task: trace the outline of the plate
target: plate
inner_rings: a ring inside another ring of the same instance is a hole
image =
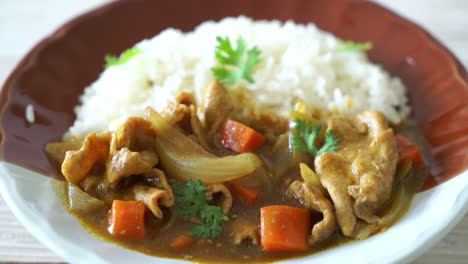
[[[321,29],[332,32],[340,38],[360,42],[371,41],[374,47],[369,53],[370,59],[401,78],[408,88],[408,94],[415,118],[423,130],[428,144],[426,159],[430,173],[423,191],[416,195],[408,213],[388,231],[365,240],[351,243],[306,257],[307,260],[316,261],[362,263],[409,261],[417,257],[443,237],[468,211],[468,121],[468,74],[456,58],[441,44],[418,26],[375,4],[366,1],[352,0],[333,1],[323,0],[293,0],[187,1],[182,9],[177,1],[134,0],[114,2],[77,18],[63,26],[47,39],[38,44],[20,63],[6,81],[0,93],[1,142],[0,191],[14,213],[30,232],[60,256],[71,263],[180,263],[176,260],[154,258],[101,241],[85,231],[74,217],[68,214],[57,199],[51,183],[54,179],[43,175],[58,175],[56,168],[52,166],[43,150],[46,143],[59,140],[74,120],[73,109],[83,88],[96,79],[102,70],[102,59],[106,53],[118,54],[142,39],[152,37],[169,26],[189,31],[205,20],[219,20],[224,17],[244,15],[257,19],[293,20],[297,23],[314,23]],[[25,110],[28,104],[34,105],[36,119],[33,124],[26,121]],[[283,261],[287,263],[303,263],[302,258]]]

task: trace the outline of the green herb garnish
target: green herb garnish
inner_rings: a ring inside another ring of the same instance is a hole
[[[142,51],[138,48],[136,47],[125,50],[119,57],[118,57],[110,55],[107,54],[105,57],[105,61],[106,63],[104,67],[104,68],[108,68],[112,66],[120,65],[125,63],[133,57],[141,52]]]
[[[254,80],[252,74],[254,66],[258,64],[264,60],[264,58],[259,57],[261,52],[255,45],[251,50],[247,50],[247,45],[245,41],[242,37],[239,37],[236,42],[236,49],[233,48],[228,37],[224,38],[218,36],[216,39],[219,42],[215,49],[215,54],[216,58],[221,65],[218,67],[212,67],[211,70],[215,76],[216,79],[225,84],[231,84],[239,80],[244,79],[253,84]]]
[[[219,236],[222,231],[221,221],[227,221],[228,217],[223,214],[221,210],[221,207],[208,204],[205,198],[205,193],[206,187],[199,179],[194,183],[190,178],[187,184],[183,183],[174,184],[173,189],[176,196],[175,201],[179,208],[177,212],[184,217],[193,218],[200,216],[200,224],[194,226],[190,234],[192,236],[199,238],[213,238]]]
[[[338,51],[343,52],[364,52],[368,50],[372,49],[372,42],[358,43],[351,41],[345,41],[341,43],[342,44],[338,47]]]
[[[333,152],[338,149],[338,145],[339,139],[335,137],[335,133],[329,129],[325,135],[325,142],[323,146],[318,150],[315,145],[315,141],[316,137],[320,134],[321,126],[320,124],[316,125],[312,130],[312,122],[308,121],[301,120],[300,118],[296,118],[296,122],[295,131],[293,131],[292,136],[293,149],[304,152],[308,152],[315,156],[319,156],[326,152]]]

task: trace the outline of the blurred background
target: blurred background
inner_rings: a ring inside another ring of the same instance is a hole
[[[0,84],[4,83],[9,74],[22,57],[39,41],[45,38],[61,25],[72,18],[101,5],[112,1],[109,0],[69,0],[65,1],[57,0],[0,0]],[[467,68],[468,66],[468,0],[373,0],[423,27],[452,51]],[[63,261],[29,234],[16,219],[0,196],[0,262],[19,263],[55,263]],[[428,252],[417,259],[414,263],[454,263],[468,263],[468,215],[440,242]]]

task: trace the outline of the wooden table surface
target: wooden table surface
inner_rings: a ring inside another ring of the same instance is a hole
[[[57,0],[0,0],[0,84],[3,83],[16,64],[34,44],[51,33],[59,26],[71,18],[93,8],[110,1],[111,0],[69,0],[65,1]],[[424,27],[447,46],[462,62],[467,68],[468,64],[468,0],[375,0]],[[27,262],[42,263],[51,263],[62,262],[64,261],[49,250],[28,233],[16,219],[0,196],[0,262],[23,263]],[[468,263],[468,215],[440,242],[428,252],[417,259],[414,263]]]

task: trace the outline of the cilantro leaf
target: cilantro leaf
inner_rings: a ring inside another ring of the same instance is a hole
[[[200,180],[194,182],[190,179],[187,184],[183,183],[174,184],[173,187],[174,194],[176,195],[176,202],[179,207],[178,214],[182,215],[182,216],[191,218],[196,217],[198,213],[205,204],[206,203],[205,196],[205,191],[206,187],[202,184]]]
[[[358,43],[351,41],[343,41],[338,48],[338,51],[341,52],[364,52],[368,50],[372,49],[372,42]]]
[[[233,48],[228,37],[224,38],[218,36],[216,39],[219,42],[215,49],[215,57],[222,66],[216,67],[212,67],[211,70],[215,76],[216,79],[225,84],[231,84],[239,80],[244,79],[253,84],[254,80],[252,74],[253,68],[264,60],[264,58],[260,56],[261,51],[255,46],[251,49],[247,51],[247,45],[244,39],[240,36],[236,41],[236,49]]]
[[[104,68],[106,68],[106,69],[112,66],[120,65],[125,63],[133,57],[141,52],[142,51],[138,48],[136,47],[125,50],[119,57],[118,57],[107,54],[105,57],[106,64],[105,64]]]
[[[178,183],[173,185],[173,189],[175,194],[175,201],[179,208],[177,213],[185,217],[193,218],[199,216],[200,216],[200,224],[194,226],[190,234],[192,236],[199,238],[213,238],[219,236],[222,231],[221,221],[227,221],[228,217],[223,214],[220,207],[208,204],[205,198],[205,193],[206,187],[199,179],[194,183],[190,178],[187,183]]]
[[[335,133],[330,130],[326,132],[325,137],[325,142],[323,146],[319,149],[315,146],[315,141],[316,137],[320,134],[321,127],[320,123],[312,128],[312,122],[308,121],[301,120],[300,118],[296,118],[296,122],[295,131],[293,131],[292,136],[293,149],[298,151],[311,153],[314,156],[319,156],[326,152],[335,152],[338,148],[339,139],[335,137]]]
[[[338,149],[338,145],[339,139],[337,138],[335,138],[335,134],[333,131],[329,130],[328,130],[325,135],[326,137],[325,142],[321,149],[318,151],[317,156],[319,156],[326,152],[328,152],[332,153]]]
[[[205,238],[216,237],[220,235],[222,231],[222,227],[220,223],[222,221],[226,221],[229,219],[222,212],[219,206],[208,205],[201,213],[201,221],[200,225],[196,225],[193,229],[190,235],[195,236],[201,238]]]

